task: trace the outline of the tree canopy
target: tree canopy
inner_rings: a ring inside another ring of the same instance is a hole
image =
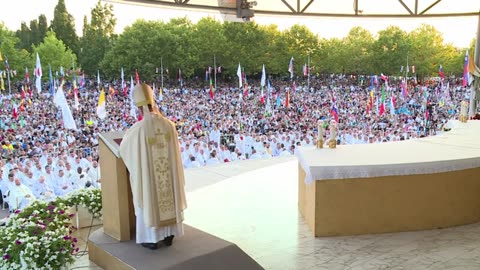
[[[206,17],[193,24],[187,17],[172,19],[168,22],[140,20],[125,28],[123,32],[117,36],[114,32],[116,21],[112,5],[98,1],[91,11],[90,21],[85,17],[82,37],[78,38],[76,34],[72,16],[66,9],[64,0],[58,0],[50,27],[44,14],[27,24],[24,21],[15,33],[0,25],[0,49],[4,55],[8,55],[11,67],[18,70],[34,66],[35,53],[39,51],[43,64],[50,63],[54,69],[61,65],[65,67],[79,67],[88,75],[96,75],[97,71],[111,78],[118,78],[122,67],[126,74],[133,74],[137,69],[143,80],[149,80],[158,75],[157,71],[163,63],[166,77],[174,79],[181,68],[183,77],[203,77],[206,70],[214,65],[214,56],[217,66],[223,67],[221,76],[226,79],[235,77],[239,62],[244,68],[247,76],[260,76],[262,64],[266,64],[267,74],[288,77],[288,62],[292,56],[295,60],[295,74],[301,75],[303,65],[309,61],[313,74],[335,73],[354,74],[371,74],[400,75],[400,68],[408,64],[415,66],[418,77],[437,76],[441,64],[446,75],[461,75],[463,71],[463,60],[466,48],[458,48],[444,42],[443,36],[433,25],[423,24],[409,33],[396,26],[389,26],[375,34],[359,26],[351,29],[347,36],[340,38],[325,38],[312,32],[305,26],[297,24],[281,32],[276,25],[259,25],[254,22],[248,23],[222,22],[210,17]],[[469,49],[473,53],[474,40]],[[52,30],[47,35],[47,29]]]

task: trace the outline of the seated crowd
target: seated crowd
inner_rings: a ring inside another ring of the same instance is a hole
[[[454,79],[445,82],[429,81],[419,84],[410,81],[407,93],[402,88],[400,81],[391,80],[386,90],[388,98],[383,109],[379,103],[381,95],[380,86],[376,85],[373,96],[370,87],[354,76],[331,75],[311,79],[309,88],[304,85],[291,90],[291,82],[279,80],[270,80],[274,88],[265,90],[265,102],[261,102],[259,83],[255,82],[247,92],[240,91],[234,82],[219,84],[212,99],[210,95],[208,84],[199,79],[188,82],[180,89],[178,85],[168,84],[162,92],[156,91],[156,98],[162,113],[177,125],[184,168],[192,168],[247,159],[259,159],[294,155],[299,146],[315,145],[317,121],[321,119],[327,123],[334,118],[331,111],[334,105],[339,116],[337,138],[338,144],[354,144],[375,143],[413,139],[438,133],[446,122],[458,115],[460,101],[468,99],[468,89],[461,86],[461,81]],[[0,94],[0,138],[2,142],[2,153],[0,187],[2,204],[13,210],[21,208],[34,199],[50,200],[58,196],[63,196],[76,189],[100,186],[100,175],[98,161],[98,133],[125,130],[137,121],[136,112],[132,110],[128,93],[120,89],[120,81],[111,81],[103,85],[108,91],[106,103],[107,117],[103,119],[99,118],[96,112],[100,87],[91,79],[79,91],[80,106],[74,107],[72,84],[67,80],[64,91],[77,126],[76,131],[64,128],[61,112],[46,89],[40,94],[29,92],[26,98],[20,95],[20,82],[12,95]],[[437,105],[427,118],[427,103]],[[325,125],[325,136],[330,136],[328,125]],[[289,90],[289,105],[285,102]],[[16,114],[12,114],[13,108],[17,108]]]

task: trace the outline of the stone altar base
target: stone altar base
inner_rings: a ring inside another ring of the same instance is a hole
[[[211,270],[229,269],[230,270],[254,270],[263,268],[236,245],[184,224],[185,235],[181,237],[175,237],[173,245],[169,247],[161,246],[156,250],[150,250],[135,243],[135,240],[120,242],[110,237],[104,233],[102,229],[97,230],[90,236],[88,244],[89,254],[89,259],[104,269],[126,270],[134,269],[151,270],[187,270],[191,269],[200,270],[206,269]]]

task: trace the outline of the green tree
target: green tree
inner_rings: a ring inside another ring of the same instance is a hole
[[[17,36],[19,40],[18,47],[19,49],[23,49],[27,50],[31,49],[32,41],[32,34],[30,29],[25,22],[22,22],[21,25],[20,29],[16,31],[16,36]]]
[[[193,75],[198,62],[198,48],[193,40],[194,26],[192,22],[186,17],[181,18],[175,18],[170,20],[165,26],[166,30],[171,34],[173,42],[173,47],[170,47],[170,53],[176,57],[172,57],[173,62],[168,62],[170,67],[170,77],[176,76],[179,68],[181,69],[183,79],[187,78]],[[154,64],[144,67],[148,70],[154,70],[159,64],[160,59],[157,58]]]
[[[38,29],[39,35],[38,33],[39,38],[38,41],[36,41],[35,45],[37,45],[42,42],[46,35],[48,30],[48,23],[45,15],[43,14],[41,14],[38,19]]]
[[[64,43],[56,37],[54,32],[49,31],[43,42],[38,45],[39,46],[34,46],[31,61],[35,64],[36,54],[37,52],[41,58],[42,64],[44,68],[49,65],[51,66],[53,72],[59,71],[60,66],[67,68],[71,67],[72,63],[76,63],[76,56],[70,49],[66,47]]]
[[[396,26],[390,26],[385,29],[378,32],[378,37],[373,46],[373,51],[375,63],[374,73],[383,73],[387,75],[398,75],[402,66],[406,66],[407,56],[410,49],[410,41],[407,33]]]
[[[99,69],[100,63],[103,59],[107,51],[111,48],[114,37],[114,29],[116,22],[113,12],[113,6],[110,4],[102,4],[99,0],[95,6],[91,11],[91,21],[89,24],[85,16],[84,20],[83,35],[80,42],[81,47],[79,55],[79,63],[84,71],[88,74],[95,74]]]
[[[11,31],[6,28],[3,23],[0,23],[0,49],[2,56],[4,60],[8,58],[9,65],[11,70],[16,70],[17,74],[12,77],[12,81],[22,80],[24,73],[25,67],[31,66],[30,55],[25,49],[18,49],[20,41],[18,37]],[[0,70],[5,70],[5,61],[0,61]]]
[[[204,72],[206,67],[213,67],[214,63],[213,62],[214,55],[216,57],[216,61],[217,65],[224,65],[225,57],[225,47],[226,41],[223,27],[222,23],[210,17],[208,17],[200,20],[196,25],[194,30],[192,39],[197,48],[198,54],[198,61],[196,64],[200,72]]]
[[[50,29],[54,31],[58,39],[62,40],[65,45],[69,48],[75,53],[78,53],[79,49],[78,42],[78,38],[76,34],[75,29],[74,19],[72,15],[67,12],[64,0],[59,0],[54,10],[54,18],[51,22]]]
[[[170,73],[176,74],[175,66],[171,64],[177,61],[174,48],[176,45],[175,41],[175,36],[168,31],[164,23],[160,22],[137,20],[132,26],[126,27],[124,31],[116,40],[114,45],[106,54],[100,65],[101,70],[109,76],[118,78],[123,66],[126,76],[133,75],[137,68],[142,81],[149,81],[155,74],[155,68],[160,66],[161,57],[163,57],[164,68],[170,67]]]
[[[433,75],[437,76],[439,65],[446,65],[446,63],[442,63],[441,55],[443,52],[444,41],[442,33],[430,25],[423,24],[409,33],[409,35],[411,46],[411,50],[409,54],[409,64],[416,66],[416,71],[419,78]]]
[[[374,39],[371,33],[367,30],[361,27],[353,27],[348,34],[344,39],[345,49],[346,50],[342,51],[344,59],[343,64],[344,62],[345,73],[349,74],[350,73],[362,74],[363,73],[373,73],[372,54],[372,47],[374,43]]]
[[[288,66],[288,62],[293,55],[296,62],[294,66],[295,74],[302,74],[302,67],[307,61],[309,56],[311,57],[317,55],[319,40],[317,36],[310,31],[307,27],[303,25],[295,24],[289,29],[285,31],[281,37],[287,46],[287,56],[284,60],[284,66],[283,70],[286,72],[285,66]]]

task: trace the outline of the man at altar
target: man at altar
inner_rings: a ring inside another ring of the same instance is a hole
[[[151,87],[145,84],[138,84],[133,90],[133,101],[138,108],[142,119],[127,130],[120,145],[120,154],[130,174],[130,181],[136,218],[136,243],[150,249],[157,249],[162,241],[167,246],[171,246],[174,236],[183,236],[183,212],[186,207],[183,166],[179,147],[178,136],[175,124],[162,115],[155,104]]]

